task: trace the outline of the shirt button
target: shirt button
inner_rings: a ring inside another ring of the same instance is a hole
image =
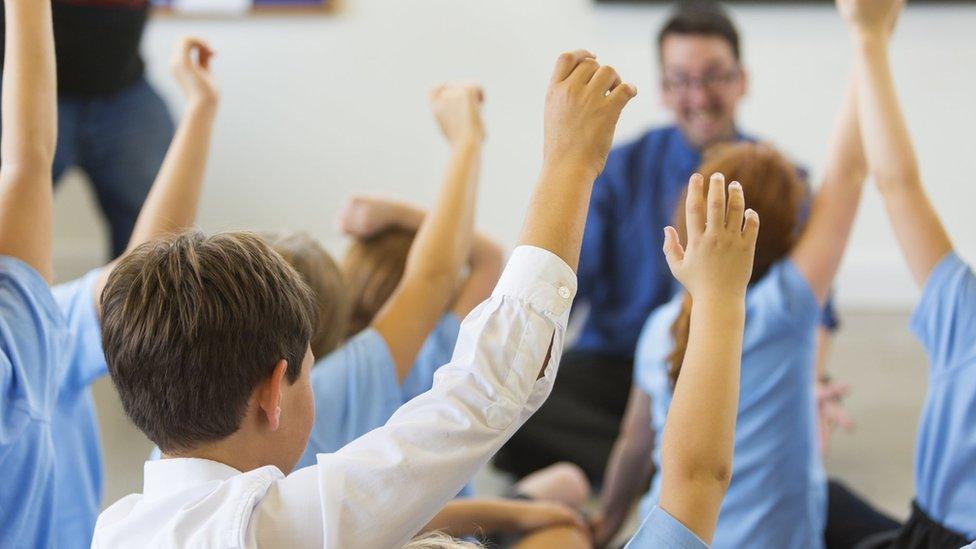
[[[563,285],[558,288],[558,295],[564,299],[568,299],[572,296],[570,290],[567,286]]]

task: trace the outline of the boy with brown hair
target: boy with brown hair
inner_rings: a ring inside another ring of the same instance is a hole
[[[442,368],[432,389],[403,406],[386,424],[333,453],[317,455],[317,464],[291,473],[307,442],[315,407],[308,379],[313,358],[308,346],[316,318],[311,292],[292,269],[258,237],[243,232],[207,237],[194,233],[138,247],[113,271],[103,295],[103,341],[109,368],[129,417],[162,449],[165,459],[146,464],[144,494],[129,495],[107,509],[98,520],[93,546],[278,546],[397,547],[417,533],[537,408],[549,393],[560,358],[568,313],[576,287],[574,275],[592,182],[603,166],[621,110],[637,91],[608,67],[601,67],[587,51],[563,54],[557,62],[546,106],[545,161],[520,241],[490,299],[474,310],[463,323],[452,363]]]

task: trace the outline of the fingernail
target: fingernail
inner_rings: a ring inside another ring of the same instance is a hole
[[[730,188],[732,188],[741,189],[741,185],[738,181],[734,181],[730,184]]]

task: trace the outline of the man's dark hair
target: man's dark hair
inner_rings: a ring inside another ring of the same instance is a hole
[[[740,43],[739,34],[727,11],[717,2],[710,0],[682,0],[676,4],[669,17],[659,32],[657,37],[658,51],[660,57],[664,40],[670,35],[699,35],[719,37],[726,41],[731,47],[736,60],[740,60]]]
[[[298,378],[317,319],[313,294],[297,273],[259,235],[234,231],[207,237],[198,232],[191,232],[140,246],[122,258],[110,276],[101,297],[103,345],[108,368],[127,415],[164,452],[188,451],[200,444],[224,439],[238,430],[254,389],[271,375],[279,360],[287,360],[286,378],[293,384]]]

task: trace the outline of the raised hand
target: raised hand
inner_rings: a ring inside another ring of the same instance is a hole
[[[171,70],[187,99],[191,104],[202,103],[213,104],[219,99],[219,92],[210,69],[210,62],[215,53],[204,40],[193,37],[184,37],[175,45],[171,61]]]
[[[693,300],[714,298],[723,299],[732,296],[742,298],[751,277],[759,223],[758,214],[752,210],[744,210],[744,197],[741,185],[735,181],[728,186],[728,201],[725,192],[725,178],[721,173],[711,175],[706,202],[703,176],[695,173],[690,180],[686,198],[687,244],[683,248],[676,230],[670,226],[665,229],[664,250],[668,264],[675,277],[692,296]]]
[[[594,55],[583,49],[559,55],[551,80],[547,95],[545,111],[545,129],[544,160],[547,165],[569,165],[586,169],[595,176],[603,169],[612,141],[616,125],[623,108],[638,93],[634,85],[624,83],[612,67],[598,64]]]
[[[337,228],[345,234],[355,238],[369,238],[385,229],[398,223],[400,206],[396,201],[378,196],[364,194],[351,196],[341,209],[336,221]]]
[[[837,7],[849,26],[861,31],[880,32],[888,34],[892,32],[899,13],[905,4],[905,0],[836,0]]]
[[[456,144],[469,140],[481,141],[484,137],[484,129],[480,110],[484,100],[484,93],[479,85],[471,83],[446,83],[435,87],[429,92],[429,99],[432,110],[444,135],[451,144]]]

